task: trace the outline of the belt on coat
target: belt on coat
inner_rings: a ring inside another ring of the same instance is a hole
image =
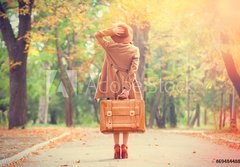
[[[111,63],[110,65],[111,67],[116,69],[118,71],[128,72],[128,69],[125,69],[117,66]]]
[[[128,72],[128,69],[125,69],[117,66],[111,63],[110,65],[112,69],[113,67],[114,71],[114,78],[116,78],[116,75],[121,81],[120,77],[121,78],[118,73],[118,71],[127,72]],[[124,78],[124,80],[125,80],[125,79]]]

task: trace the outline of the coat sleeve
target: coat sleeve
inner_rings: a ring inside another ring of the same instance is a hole
[[[96,39],[97,39],[99,44],[107,51],[107,49],[112,42],[113,41],[108,41],[103,38],[106,36],[104,29],[103,31],[98,31],[95,35]]]
[[[131,86],[133,82],[136,78],[136,76],[139,64],[139,60],[140,56],[139,50],[137,47],[135,54],[132,59],[131,65],[126,79],[123,85],[123,88],[129,90],[131,89]]]

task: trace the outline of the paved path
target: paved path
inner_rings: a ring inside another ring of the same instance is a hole
[[[166,131],[150,130],[143,134],[131,134],[129,140],[129,159],[123,160],[113,160],[113,144],[112,135],[100,134],[96,132],[89,132],[91,137],[90,139],[77,140],[63,143],[55,148],[39,151],[39,155],[30,155],[26,161],[18,165],[25,167],[47,167],[64,166],[97,167],[165,167],[169,166],[174,167],[213,167],[217,166],[221,167],[232,166],[240,166],[240,163],[236,164],[217,164],[214,159],[240,159],[240,151],[228,147],[223,145],[218,145],[206,140],[194,137],[173,133],[169,133]]]

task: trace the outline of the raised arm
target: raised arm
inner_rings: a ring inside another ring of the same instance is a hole
[[[120,36],[123,32],[124,34],[124,30],[120,27],[114,27],[110,28],[98,31],[95,35],[96,38],[101,46],[104,48],[108,45],[107,44],[108,41],[107,41],[103,38],[107,36],[113,36],[115,35]]]

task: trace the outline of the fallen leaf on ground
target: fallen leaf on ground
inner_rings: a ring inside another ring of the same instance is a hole
[[[80,163],[80,160],[79,160],[74,163]]]
[[[39,152],[30,152],[34,155],[39,155]]]

